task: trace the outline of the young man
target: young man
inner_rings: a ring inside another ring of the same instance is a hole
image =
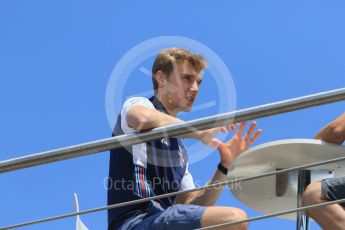
[[[304,206],[321,203],[332,200],[345,199],[345,176],[341,177],[326,179],[320,182],[314,182],[309,185],[304,193],[303,198]],[[322,228],[328,230],[345,230],[345,204],[344,203],[338,204],[329,205],[318,208],[314,208],[307,211],[307,214],[319,223]],[[339,117],[326,126],[317,134],[315,138],[328,142],[336,144],[342,144],[345,139],[345,113]]]
[[[212,147],[218,148],[220,156],[220,162],[218,166],[214,166],[215,171],[209,183],[221,182],[227,179],[227,170],[236,157],[254,143],[262,131],[253,132],[257,123],[253,122],[247,132],[244,134],[246,123],[242,123],[233,138],[225,144],[213,136],[220,131],[226,132],[235,130],[237,125],[230,124],[224,127],[195,132],[178,138],[166,137],[140,144],[111,150],[110,161],[108,195],[108,205],[189,189],[195,188],[192,176],[188,169],[188,162],[186,150],[180,138],[195,138]],[[134,97],[127,100],[124,104],[113,132],[113,136],[149,130],[158,127],[181,123],[180,119],[176,118],[177,113],[181,111],[189,112],[198,94],[202,72],[206,67],[206,62],[202,56],[193,53],[185,49],[175,48],[170,48],[160,52],[155,60],[152,70],[155,95],[149,99],[141,97]],[[218,187],[207,190],[192,192],[182,195],[115,209],[108,210],[108,221],[109,229],[180,229],[193,229],[233,221],[247,219],[245,212],[239,209],[230,207],[219,207],[213,206],[221,193],[222,189]],[[244,223],[221,229],[246,229],[248,224]]]

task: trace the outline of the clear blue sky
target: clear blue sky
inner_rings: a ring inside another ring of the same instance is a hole
[[[26,0],[1,0],[0,8],[0,160],[22,156],[38,152],[108,137],[112,134],[106,111],[106,90],[113,68],[128,51],[140,43],[152,38],[168,35],[186,37],[204,44],[220,57],[231,72],[235,91],[229,92],[218,90],[215,83],[224,81],[223,77],[206,72],[205,80],[201,87],[197,105],[216,100],[214,107],[193,111],[186,119],[196,118],[215,113],[225,108],[216,102],[236,94],[236,108],[243,108],[328,90],[345,87],[345,14],[345,2],[340,0],[329,1],[313,0],[214,1],[126,1],[122,3],[113,1],[65,0],[54,1]],[[72,212],[73,208],[73,192],[78,192],[81,209],[87,209],[106,205],[106,191],[102,183],[108,172],[108,152],[85,157],[59,162],[0,175],[0,226]],[[326,123],[344,111],[344,102],[324,106],[257,120],[260,127],[265,130],[257,144],[285,138],[310,138]],[[116,100],[121,102],[125,97],[136,92],[140,93],[151,89],[149,78],[136,68],[151,68],[152,57],[141,63],[133,65],[134,69],[122,88],[123,94]],[[215,152],[189,166],[195,180],[203,184],[210,178],[219,160],[219,155]],[[274,218],[249,224],[251,229],[295,229],[295,222]],[[83,221],[91,229],[106,229],[106,211],[82,216]],[[30,229],[74,229],[76,219],[70,218],[25,228]],[[260,214],[236,201],[227,190],[223,192],[218,204],[242,207],[252,217]]]

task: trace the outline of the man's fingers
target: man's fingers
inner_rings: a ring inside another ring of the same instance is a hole
[[[228,126],[230,131],[232,131],[236,129],[236,125],[235,124],[231,124]]]
[[[220,130],[223,132],[228,132],[232,131],[236,129],[236,125],[235,124],[231,124],[229,125],[225,125],[227,126],[220,127]]]
[[[223,142],[216,138],[212,138],[211,140],[210,147],[219,148],[223,143]]]
[[[250,145],[253,144],[262,133],[263,131],[264,130],[261,129],[257,130],[254,136],[253,135],[253,139],[252,137],[247,143]]]
[[[247,122],[242,122],[240,127],[237,132],[236,135],[241,136],[246,126]]]
[[[246,140],[248,140],[252,135],[254,131],[257,124],[256,121],[253,121],[252,124],[251,124],[249,129],[243,138]]]

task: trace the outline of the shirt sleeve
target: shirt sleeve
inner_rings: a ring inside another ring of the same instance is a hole
[[[187,164],[186,170],[184,176],[183,176],[180,188],[180,190],[183,190],[194,189],[195,187],[194,181],[191,173],[189,172],[188,167],[189,165]]]
[[[124,103],[121,112],[121,128],[125,134],[136,132],[139,132],[134,129],[128,126],[127,120],[126,117],[128,110],[133,106],[139,105],[144,106],[148,108],[155,109],[155,108],[151,101],[144,97],[134,97],[127,99]]]

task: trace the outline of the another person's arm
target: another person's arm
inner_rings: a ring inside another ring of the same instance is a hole
[[[327,125],[319,131],[319,133],[313,138],[317,139],[331,143],[337,144],[341,144],[344,142],[345,138],[345,113],[343,113],[343,114]]]

